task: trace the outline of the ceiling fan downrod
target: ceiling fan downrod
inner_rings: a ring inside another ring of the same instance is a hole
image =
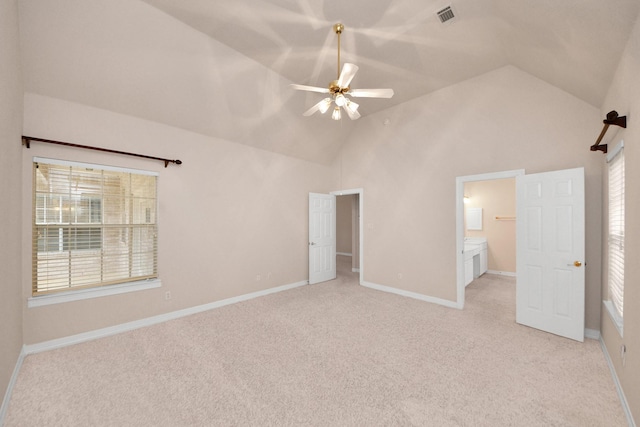
[[[341,23],[336,23],[333,28],[335,32],[337,35],[338,40],[337,44],[338,44],[337,66],[337,76],[336,80],[338,80],[340,76],[340,67],[341,61],[340,57],[341,45],[341,34],[344,29],[344,25]]]

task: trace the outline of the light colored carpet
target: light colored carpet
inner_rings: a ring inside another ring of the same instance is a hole
[[[340,278],[330,282],[307,286],[114,336],[26,357],[13,392],[6,419],[6,426],[266,426],[270,425],[329,426],[625,426],[626,420],[598,341],[579,343],[515,324],[515,280],[487,274],[467,287],[465,311],[450,309],[361,287],[344,257],[339,257]]]

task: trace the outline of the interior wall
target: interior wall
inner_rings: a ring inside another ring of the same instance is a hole
[[[488,257],[488,269],[497,272],[516,273],[516,229],[515,225],[516,205],[516,195],[515,178],[474,182],[466,182],[464,186],[464,194],[469,197],[465,203],[465,237],[487,237]],[[467,230],[466,225],[466,216],[467,208],[483,208],[483,219],[482,230]]]
[[[71,303],[26,309],[24,317],[24,340],[28,345],[308,279],[307,247],[308,192],[326,192],[338,188],[330,162],[340,138],[326,138],[329,127],[300,119],[305,97],[294,97],[288,82],[274,72],[139,0],[113,0],[107,5],[101,0],[20,0],[21,57],[24,67],[25,106],[24,131],[27,135],[183,160],[183,165],[166,167],[158,162],[34,143],[21,157],[23,199],[21,217],[31,218],[31,158],[38,156],[159,171],[159,270],[163,288]],[[30,292],[30,225],[23,224],[22,295],[26,299]],[[171,291],[171,300],[164,300],[165,291]],[[314,137],[322,142],[315,151]]]
[[[388,286],[450,301],[456,301],[456,214],[455,187],[456,177],[524,168],[529,173],[584,167],[586,188],[586,256],[589,267],[586,277],[586,328],[599,329],[601,273],[601,159],[588,150],[601,129],[602,120],[598,109],[512,66],[508,66],[362,119],[336,163],[340,167],[343,188],[365,187],[364,214],[364,281]]]
[[[638,183],[640,179],[640,128],[636,114],[640,115],[640,36],[640,17],[629,40],[604,104],[600,112],[601,121],[611,109],[627,117],[627,129],[611,126],[603,140],[611,149],[622,139],[625,143],[625,260],[624,319],[624,337],[621,337],[604,308],[603,310],[601,332],[632,413],[636,423],[640,422],[640,286],[640,265],[637,261],[640,257],[640,197]],[[602,290],[603,299],[607,299],[607,271],[605,262],[603,271]],[[603,155],[598,153],[604,176],[606,177],[606,165]],[[627,350],[624,363],[619,351],[624,344]],[[603,253],[606,254],[606,227],[603,231]],[[607,212],[606,198],[603,212]]]
[[[352,255],[352,203],[353,195],[336,196],[336,252],[346,254]]]
[[[266,289],[307,281],[308,192],[328,192],[336,187],[332,168],[235,143],[189,132],[169,126],[61,100],[26,93],[24,111],[25,134],[65,141],[182,160],[183,164],[164,167],[163,162],[34,142],[22,152],[22,217],[31,218],[32,160],[34,156],[147,170],[158,172],[159,224],[159,272],[162,283],[161,288],[87,300],[26,309],[24,334],[27,345],[106,327]],[[23,287],[24,303],[31,292],[31,224],[26,220],[22,227]],[[172,292],[170,301],[163,298],[167,291]]]
[[[0,198],[2,205],[0,212],[0,270],[0,291],[3,295],[0,299],[0,386],[0,396],[4,397],[22,347],[22,320],[21,273],[21,235],[22,212],[19,208],[21,201],[21,159],[22,151],[21,142],[22,120],[22,87],[19,49],[18,8],[16,0],[0,0],[0,76],[0,182]]]

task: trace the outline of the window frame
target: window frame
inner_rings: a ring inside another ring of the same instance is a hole
[[[40,163],[66,167],[87,168],[96,170],[151,176],[155,177],[155,219],[156,245],[154,249],[154,259],[155,277],[141,279],[134,277],[129,281],[110,284],[97,284],[93,286],[73,288],[52,293],[32,294],[28,299],[28,308],[87,299],[161,287],[161,282],[157,263],[159,252],[157,244],[159,225],[158,205],[159,206],[157,189],[159,173],[151,171],[94,164],[48,158],[40,157],[32,157],[32,164]],[[32,185],[33,204],[31,208],[33,218],[31,222],[34,234],[38,226],[43,224],[37,224],[36,211],[36,183],[34,178]],[[33,283],[37,280],[33,269],[36,264],[36,255],[38,248],[38,240],[33,235],[30,244],[34,258],[31,263],[32,267],[32,290],[34,286]],[[82,223],[80,228],[92,230],[94,225],[98,225],[102,234],[105,221],[101,219],[99,224],[93,220],[97,218],[90,211],[88,223]],[[90,210],[94,208],[95,202],[89,197]],[[68,229],[73,229],[76,223],[63,225]],[[149,216],[145,210],[143,214],[147,223]],[[104,202],[100,196],[100,204],[102,209]],[[63,243],[71,246],[72,240]],[[77,250],[82,251],[84,248],[76,249]],[[55,229],[55,224],[50,225]],[[133,222],[128,226],[134,226]],[[35,171],[32,176],[35,177]]]
[[[617,285],[620,289],[622,295],[620,303],[624,305],[624,259],[625,253],[624,249],[625,205],[625,177],[624,141],[621,141],[616,147],[607,154],[606,162],[607,162],[607,247],[607,299],[602,302],[604,306],[619,334],[623,338],[624,328],[624,312],[620,313],[614,301],[611,297],[612,293],[612,286],[616,286],[616,282],[612,282],[611,261],[612,255],[611,243],[612,239],[610,219],[611,213],[611,206],[610,199],[612,191],[611,183],[612,167],[612,161],[617,160],[622,161],[622,175],[621,180],[622,184],[622,188],[617,190],[621,198],[619,202],[622,206],[622,223],[623,231],[615,236],[615,240],[619,242],[622,254],[621,258],[622,262],[622,266],[617,273],[622,277],[622,283]],[[619,262],[621,257],[617,256]]]

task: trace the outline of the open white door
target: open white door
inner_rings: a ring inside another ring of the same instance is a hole
[[[584,168],[566,170],[520,176],[516,177],[517,209],[517,270],[516,321],[521,324],[582,342],[584,338],[585,270],[585,242]]]
[[[336,277],[336,200],[335,195],[311,193],[309,195],[309,284],[313,284],[337,278]]]

